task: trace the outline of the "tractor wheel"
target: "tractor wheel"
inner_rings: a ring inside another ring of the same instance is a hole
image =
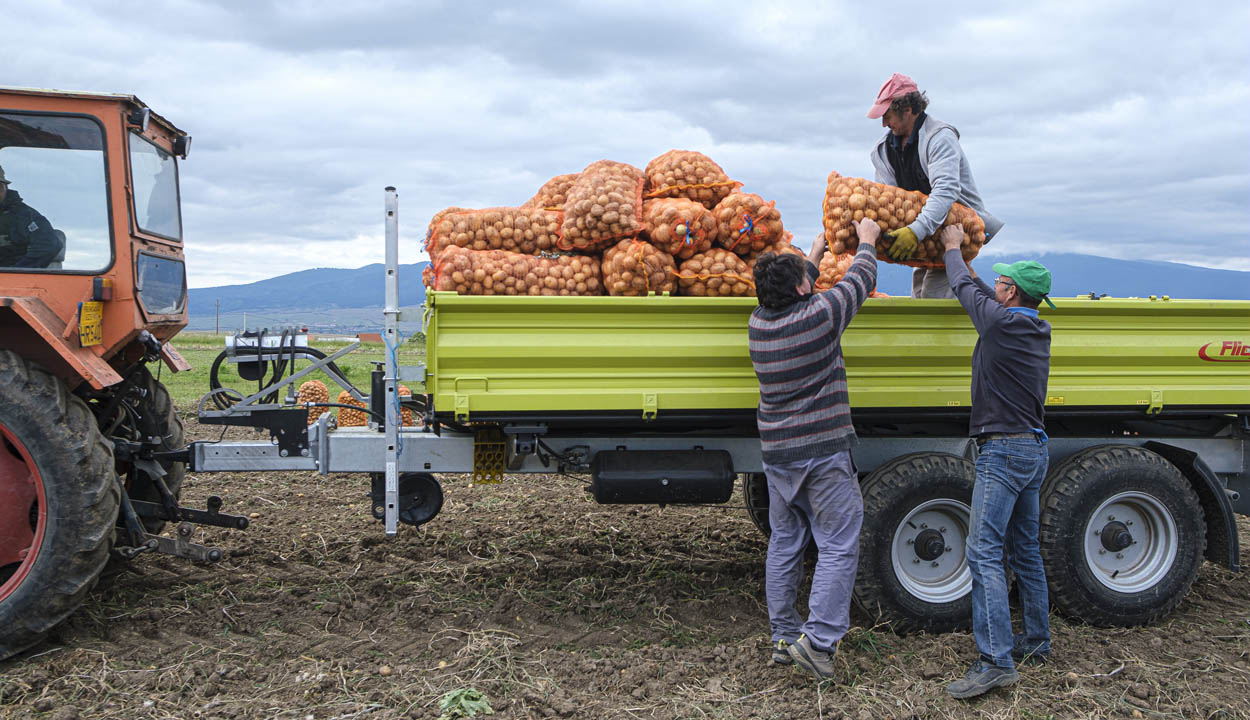
[[[108,559],[121,494],[115,479],[111,447],[105,442],[86,403],[69,393],[59,379],[10,351],[0,351],[0,661],[32,646],[80,605]]]
[[[168,391],[144,366],[134,380],[135,385],[144,392],[141,400],[137,401],[138,429],[145,437],[160,437],[162,451],[180,450],[184,445],[184,426],[177,414]],[[133,499],[161,504],[162,497],[145,471],[139,470],[134,485],[128,488],[128,493]],[[179,496],[186,472],[185,462],[161,461],[160,465],[165,471],[164,482],[176,500]],[[157,535],[164,527],[166,521],[144,517],[143,522],[146,532]],[[119,467],[118,472],[124,476],[127,468]]]

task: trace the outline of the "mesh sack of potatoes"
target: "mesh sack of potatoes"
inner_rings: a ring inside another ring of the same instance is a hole
[[[759,252],[745,258],[748,267],[753,270],[756,263],[760,257],[767,253],[771,252],[775,254],[795,254],[805,258],[806,253],[792,245],[792,235],[787,232],[787,237],[778,241],[771,245],[765,247]],[[817,242],[823,242],[823,238],[818,238]]]
[[[678,259],[687,259],[710,248],[716,236],[717,224],[710,211],[701,204],[685,198],[669,198],[643,201],[644,215],[647,228],[646,235],[649,242]]]
[[[560,231],[561,213],[540,208],[518,208],[503,207],[478,210],[457,210],[453,212],[444,211],[436,215],[437,225],[432,224],[427,249],[432,261],[436,261],[448,247],[459,247],[472,250],[501,250],[531,254],[556,250]]]
[[[329,394],[326,386],[321,380],[310,380],[301,384],[298,390],[298,399],[300,404],[311,403],[326,403],[329,399]],[[307,425],[311,426],[327,408],[319,407],[310,407],[307,411]]]
[[[761,253],[763,249],[787,237],[780,215],[773,202],[766,202],[757,194],[733,192],[722,200],[712,211],[718,223],[717,243],[741,256],[747,257]]]
[[[435,258],[434,249],[432,245],[432,240],[436,228],[441,224],[443,219],[449,215],[458,213],[471,212],[471,209],[454,206],[436,212],[430,221],[427,227],[427,231],[422,249],[426,251],[430,256],[432,262]]]
[[[406,408],[402,408],[401,423],[402,426],[413,426],[416,424],[413,410]],[[412,390],[404,385],[400,384],[397,389],[398,395],[402,398],[408,398],[412,397]]]
[[[451,246],[441,255],[435,269],[434,289],[469,295],[562,295],[602,295],[602,288],[599,258],[565,254],[535,256],[503,251],[473,251]]]
[[[826,291],[842,279],[855,258],[855,252],[847,252],[836,254],[826,252],[819,263],[819,275],[814,285],[816,291]]]
[[[830,251],[836,254],[855,250],[859,244],[851,223],[866,218],[876,221],[884,232],[900,229],[914,221],[923,208],[928,196],[917,191],[906,191],[899,188],[858,178],[843,177],[835,171],[829,175],[823,207],[823,223]],[[971,209],[959,203],[953,203],[942,226],[962,224],[964,233],[960,251],[966,261],[975,258],[985,241],[984,221]],[[887,256],[893,240],[884,236],[876,243],[878,259],[916,267],[943,267],[944,248],[936,234],[919,240],[915,254],[908,260],[896,261]]]
[[[338,421],[339,427],[362,427],[367,425],[368,415],[361,411],[348,408],[339,408]],[[336,402],[342,405],[349,405],[361,408],[367,408],[366,404],[352,396],[350,392],[345,390],[339,393]]]
[[[720,248],[712,248],[706,252],[698,254],[680,264],[677,274],[680,294],[692,296],[735,296],[742,297],[755,295],[752,272],[745,261],[730,251]]]
[[[676,263],[672,255],[647,242],[637,239],[625,239],[604,252],[602,266],[604,287],[611,296],[644,296],[651,292],[657,293],[672,292],[676,289],[675,271]]]
[[[711,210],[725,197],[734,191],[741,184],[731,180],[720,166],[705,155],[695,151],[671,150],[648,162],[645,172],[649,189],[647,198],[659,198],[682,197],[698,202]]]
[[[599,252],[611,246],[621,239],[635,236],[645,228],[642,212],[642,194],[645,181],[642,171],[630,165],[602,159],[588,166],[570,187],[564,206],[562,237],[557,245],[560,250],[589,253]]]
[[[433,284],[434,273],[432,264],[428,264],[423,268],[421,277],[423,286],[426,288],[432,288]]]
[[[533,207],[551,210],[561,210],[566,201],[568,191],[581,173],[571,173],[557,176],[546,182],[531,199],[523,203],[521,207]]]

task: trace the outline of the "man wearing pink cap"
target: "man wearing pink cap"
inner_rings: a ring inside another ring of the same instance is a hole
[[[1004,223],[986,211],[972,175],[969,163],[959,143],[959,133],[954,127],[928,116],[925,111],[929,101],[910,77],[895,73],[884,83],[867,115],[871,119],[881,118],[883,126],[889,129],[870,154],[878,182],[927,194],[929,198],[921,212],[910,225],[887,234],[893,241],[889,254],[894,260],[906,260],[914,254],[918,240],[934,235],[943,223],[953,202],[958,202],[975,210],[985,223],[987,243],[1001,228]],[[912,298],[954,298],[945,269],[918,269],[913,272]]]

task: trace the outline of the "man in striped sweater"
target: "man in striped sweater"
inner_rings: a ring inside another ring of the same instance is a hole
[[[850,451],[855,444],[840,337],[876,284],[876,243],[881,231],[871,219],[855,224],[860,248],[842,280],[824,293],[812,293],[825,243],[818,238],[806,262],[795,254],[764,255],[755,263],[754,276],[759,304],[749,321],[749,351],[761,387],[757,419],[769,492],[770,538],[766,564],[766,594],[770,617],[774,664],[795,663],[822,679],[832,676],[835,648],[849,627],[849,605],[858,562],[858,538],[863,518],[863,504]],[[803,623],[794,606],[802,577],[804,550],[813,537],[819,553],[808,604],[809,616]]]

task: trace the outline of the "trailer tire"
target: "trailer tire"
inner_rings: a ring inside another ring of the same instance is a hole
[[[145,392],[138,403],[139,427],[144,436],[161,438],[161,451],[170,451],[180,449],[185,445],[185,434],[183,422],[177,414],[170,394],[165,386],[153,377],[146,367],[140,367],[134,384]],[[176,501],[179,497],[186,473],[185,463],[163,460],[158,462],[165,471],[164,482]],[[128,493],[133,499],[161,504],[161,495],[145,472],[140,469],[135,486],[128,488]],[[165,521],[157,518],[142,518],[145,531],[151,534],[159,534],[165,525]]]
[[[1040,543],[1052,603],[1064,615],[1098,626],[1132,626],[1150,623],[1172,611],[1190,591],[1204,557],[1206,527],[1198,497],[1179,470],[1158,454],[1136,446],[1104,445],[1086,449],[1068,458],[1051,472],[1043,489],[1040,525]]]
[[[767,538],[771,536],[771,528],[769,518],[769,507],[770,503],[766,475],[762,473],[745,473],[743,477],[743,495],[745,507],[750,518],[759,531]]]
[[[13,352],[0,350],[0,501],[0,624],[0,661],[34,645],[78,607],[97,580],[109,556],[121,493],[114,475],[111,445],[105,442],[86,403],[68,392],[59,379]]]
[[[945,453],[914,453],[900,457],[874,470],[863,480],[864,520],[860,540],[860,556],[854,598],[857,605],[875,618],[888,622],[896,634],[914,631],[944,632],[971,626],[971,574],[964,556],[976,467],[966,459]]]

